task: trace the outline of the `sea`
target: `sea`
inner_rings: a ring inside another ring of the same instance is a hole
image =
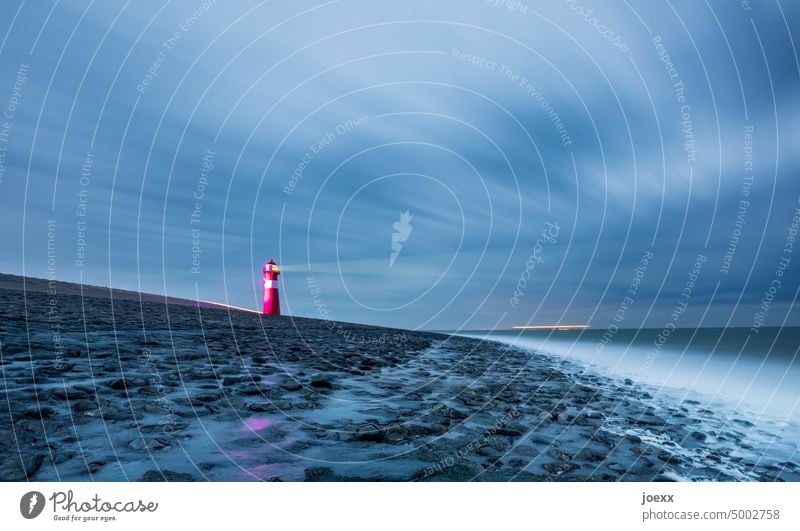
[[[800,327],[764,327],[757,329],[731,327],[725,328],[629,329],[529,330],[459,331],[460,335],[501,342],[572,361],[590,371],[614,378],[630,379],[649,386],[663,396],[678,399],[690,397],[713,403],[725,402],[732,409],[746,412],[756,418],[800,420]]]

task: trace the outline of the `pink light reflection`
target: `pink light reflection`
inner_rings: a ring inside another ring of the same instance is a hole
[[[252,417],[245,420],[245,423],[248,429],[252,431],[259,431],[267,428],[271,426],[273,422],[267,418]]]

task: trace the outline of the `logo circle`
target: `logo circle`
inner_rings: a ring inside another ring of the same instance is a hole
[[[23,517],[27,519],[33,519],[40,515],[44,508],[45,504],[45,497],[41,492],[35,491],[30,491],[23,495],[20,501],[20,511]]]

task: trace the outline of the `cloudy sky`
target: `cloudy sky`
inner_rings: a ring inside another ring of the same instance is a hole
[[[271,256],[282,265],[283,311],[297,315],[426,329],[507,327],[516,324],[585,323],[604,328],[619,314],[621,327],[664,327],[678,308],[677,326],[800,324],[800,313],[792,308],[800,282],[800,254],[791,255],[793,217],[800,212],[800,65],[795,44],[800,42],[800,10],[795,2],[582,2],[442,1],[112,1],[30,2],[7,0],[0,3],[0,104],[6,116],[0,126],[1,271],[260,307],[260,267]]]

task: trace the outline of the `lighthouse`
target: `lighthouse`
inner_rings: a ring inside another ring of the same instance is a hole
[[[263,266],[263,280],[264,284],[263,299],[263,315],[280,315],[280,307],[279,294],[277,286],[278,275],[280,274],[280,267],[271,259]]]

